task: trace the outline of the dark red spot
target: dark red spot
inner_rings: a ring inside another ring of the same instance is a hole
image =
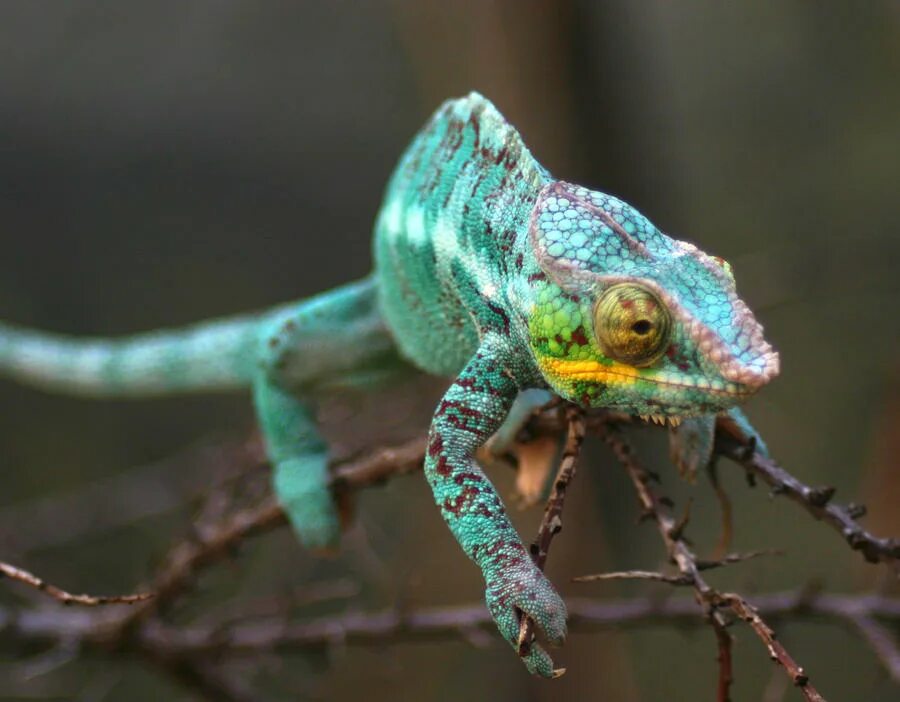
[[[503,308],[488,300],[485,301],[487,307],[501,320],[504,332],[508,334],[510,325],[509,317]]]
[[[579,326],[573,330],[571,336],[573,342],[580,346],[585,346],[590,344],[590,343],[587,337],[583,326]]]
[[[437,459],[435,467],[436,472],[442,476],[446,477],[450,475],[452,471],[452,468],[444,455],[440,455]]]
[[[427,450],[428,456],[433,458],[440,454],[443,449],[443,441],[441,435],[436,433],[430,442]]]

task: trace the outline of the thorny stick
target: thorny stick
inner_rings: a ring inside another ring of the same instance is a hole
[[[42,579],[30,572],[2,561],[0,561],[0,577],[4,577],[21,582],[46,594],[65,605],[97,606],[115,604],[133,604],[149,600],[154,597],[154,593],[148,592],[127,595],[109,596],[101,596],[82,594],[72,594]]]
[[[773,494],[782,494],[801,506],[814,517],[826,523],[840,533],[852,549],[860,551],[868,562],[883,562],[900,572],[900,539],[875,536],[863,528],[858,520],[864,513],[865,509],[858,505],[843,506],[829,503],[835,491],[829,487],[812,487],[802,482],[768,458],[755,451],[751,441],[732,420],[726,417],[717,417],[714,455],[725,457],[742,467],[748,474],[760,478],[771,487]],[[588,435],[603,435],[608,428],[632,423],[634,418],[615,412],[606,411],[591,414],[586,418]],[[530,431],[537,433],[551,432],[560,425],[553,416],[540,415],[532,421]]]
[[[575,474],[585,432],[584,411],[570,404],[565,410],[565,415],[568,426],[566,440],[560,460],[559,468],[544,513],[537,535],[530,548],[531,557],[539,569],[543,570],[553,537],[562,530],[562,514],[567,486]],[[525,657],[529,654],[534,638],[534,621],[527,617],[522,617],[518,638],[517,649],[520,657]],[[558,677],[565,673],[565,668],[554,670],[554,677]]]
[[[753,445],[732,420],[726,417],[718,417],[716,427],[715,453],[728,458],[744,467],[750,475],[759,477],[771,488],[773,493],[787,496],[791,500],[805,508],[811,515],[829,525],[840,533],[852,549],[860,551],[866,560],[873,563],[882,562],[889,563],[900,576],[900,539],[875,537],[863,528],[857,520],[866,513],[863,507],[855,505],[840,506],[831,502],[835,490],[829,486],[811,487],[801,482],[770,459],[753,450]]]
[[[107,656],[116,651],[131,649],[157,666],[168,660],[180,666],[182,680],[196,679],[190,686],[201,691],[226,688],[215,664],[219,657],[321,648],[345,636],[348,643],[384,645],[395,640],[425,638],[455,638],[482,627],[490,628],[490,616],[481,604],[445,609],[346,614],[307,621],[286,622],[287,614],[211,624],[167,622],[158,603],[143,602],[125,612],[118,609],[0,609],[0,644],[57,646],[77,644],[79,651]],[[826,618],[856,627],[895,681],[900,682],[900,654],[889,625],[900,620],[900,601],[874,595],[833,595],[805,592],[789,592],[753,597],[757,615],[782,618]],[[214,524],[203,525],[182,558],[172,557],[186,545],[177,545],[156,578],[158,583],[168,583],[164,599],[170,603],[186,594],[199,571],[234,553],[245,537],[264,533],[286,523],[277,506],[267,500],[259,506],[218,515]],[[618,627],[666,623],[689,626],[701,622],[695,601],[679,599],[638,598],[616,601],[568,600],[572,629],[606,626]],[[338,492],[367,487],[420,469],[424,445],[421,437],[392,449],[372,452],[357,460],[343,461],[334,466],[332,484]],[[897,558],[890,548],[891,540],[871,536],[855,523],[856,515],[845,509],[841,519],[852,527],[861,550],[875,549],[888,562]],[[628,417],[613,413],[591,415],[586,421],[591,432],[603,436],[606,430],[628,422]],[[717,453],[738,460],[757,461],[743,438],[728,444],[717,441]],[[795,499],[812,512],[823,493],[792,479],[798,488]],[[532,433],[559,432],[561,419],[544,413],[532,422]],[[719,688],[727,691],[730,675],[721,642]],[[674,536],[680,539],[676,520],[668,514]],[[237,687],[227,699],[240,700],[242,691]],[[717,564],[695,561],[697,571]],[[734,603],[720,601],[719,606],[734,610]],[[728,556],[723,562],[743,559],[747,556]],[[203,686],[196,683],[198,673],[207,681]],[[141,617],[132,614],[145,609]]]
[[[205,528],[192,540],[185,541],[172,550],[154,584],[155,600],[130,613],[130,620],[148,616],[151,611],[165,606],[189,586],[192,578],[198,570],[226,556],[245,538],[263,533],[288,523],[281,508],[273,498],[259,506],[234,512],[225,523],[214,528]],[[336,466],[332,474],[332,488],[336,493],[379,483],[391,476],[420,470],[425,444],[424,439],[417,438],[395,448],[378,450],[364,457]]]
[[[600,435],[626,470],[636,491],[644,516],[654,521],[670,557],[677,566],[684,579],[691,583],[697,600],[715,633],[718,647],[719,673],[717,696],[718,702],[727,702],[732,679],[731,656],[731,638],[726,629],[727,623],[719,610],[724,607],[731,609],[734,614],[748,623],[767,647],[772,659],[783,666],[794,684],[800,688],[808,702],[824,702],[824,698],[817,691],[801,668],[775,638],[773,631],[759,616],[755,609],[740,596],[732,593],[723,595],[709,585],[701,575],[697,557],[684,540],[682,534],[684,523],[675,519],[666,505],[654,493],[650,486],[651,475],[640,466],[631,454],[630,447],[608,426]]]

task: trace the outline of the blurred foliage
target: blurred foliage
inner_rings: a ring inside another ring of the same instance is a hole
[[[900,535],[900,474],[896,469],[898,427],[900,261],[900,4],[893,0],[718,2],[711,0],[439,2],[79,2],[6,2],[0,13],[0,318],[55,330],[82,333],[122,333],[251,309],[312,293],[366,273],[371,225],[387,175],[408,139],[439,101],[475,89],[487,94],[521,131],[536,156],[558,176],[615,193],[637,206],[661,227],[733,262],[740,287],[782,353],[783,373],[748,409],[779,461],[809,483],[834,483],[839,497],[872,503],[867,525],[877,532]],[[13,514],[148,461],[163,461],[203,437],[245,433],[252,420],[246,397],[221,396],[104,403],[47,396],[5,382],[0,386],[1,548],[71,590],[124,591],[149,574],[166,545],[188,528],[190,510],[177,510],[51,547],[16,550]],[[357,699],[477,700],[606,699],[615,700],[710,699],[715,672],[711,632],[652,631],[574,636],[557,656],[570,672],[552,685],[530,679],[504,645],[478,651],[461,642],[347,651],[337,659],[250,662],[245,671],[268,681],[274,698]],[[340,560],[318,561],[306,556],[286,532],[261,541],[202,582],[209,606],[227,596],[258,597],[326,577],[354,577],[364,584],[358,605],[380,606],[395,600],[432,604],[477,600],[481,585],[441,522],[423,480],[407,479],[361,496],[357,525]],[[647,589],[616,584],[572,585],[568,579],[583,572],[656,566],[663,555],[650,528],[635,526],[634,497],[607,454],[598,450],[581,471],[567,505],[567,529],[550,554],[550,574],[566,593],[613,596]],[[789,505],[748,490],[735,472],[725,481],[735,503],[737,548],[782,547],[787,558],[755,561],[716,575],[715,582],[752,592],[820,581],[833,590],[872,586],[878,577],[835,537]],[[782,633],[828,699],[878,702],[898,698],[869,653],[845,630],[818,625],[788,626]],[[87,662],[71,664],[25,684],[1,664],[0,699],[188,700],[152,670]],[[380,397],[361,408],[348,399],[332,412],[337,434],[389,413],[407,432],[426,425],[429,410]],[[735,700],[758,700],[773,673],[755,641],[742,631],[737,639]],[[663,480],[681,503],[694,496],[693,534],[702,550],[715,543],[719,515],[707,484],[681,485],[666,467]],[[652,439],[640,447],[650,463],[665,468],[664,449]],[[532,534],[539,515],[531,511],[520,519],[524,535]]]

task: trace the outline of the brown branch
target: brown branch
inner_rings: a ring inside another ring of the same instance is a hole
[[[72,594],[42,579],[30,572],[0,560],[0,577],[5,577],[25,584],[50,596],[64,605],[79,605],[91,607],[114,604],[133,604],[150,600],[154,597],[154,593],[148,592],[127,595],[101,596],[82,594]]]
[[[731,638],[727,631],[727,622],[720,611],[723,606],[732,610],[734,614],[748,623],[766,646],[773,659],[782,665],[809,702],[825,702],[823,698],[811,683],[801,668],[775,638],[773,632],[746,601],[737,594],[723,595],[709,585],[701,575],[697,557],[682,537],[687,520],[676,520],[664,500],[658,497],[650,487],[651,475],[637,463],[629,447],[612,428],[606,427],[601,436],[626,470],[634,487],[645,518],[654,521],[670,558],[676,565],[681,575],[693,588],[697,602],[702,608],[704,617],[715,633],[718,651],[719,673],[716,698],[721,702],[727,702],[733,675],[731,663]]]
[[[231,554],[244,539],[262,534],[287,524],[286,517],[274,498],[269,498],[259,506],[237,511],[221,522],[201,529],[194,538],[177,545],[169,554],[152,587],[156,599],[132,613],[131,620],[147,616],[154,610],[166,606],[187,588],[198,571]],[[424,457],[425,441],[418,437],[397,447],[376,451],[369,455],[334,466],[332,477],[332,488],[339,493],[381,483],[390,477],[420,470]]]
[[[204,623],[171,624],[165,621],[164,610],[187,592],[199,571],[234,553],[244,539],[282,526],[287,521],[275,501],[269,497],[256,505],[222,511],[221,503],[209,510],[209,523],[199,523],[195,537],[174,546],[155,579],[154,600],[140,601],[130,610],[0,610],[0,641],[50,646],[77,645],[77,649],[106,655],[123,650],[140,653],[210,697],[239,700],[253,695],[223,676],[216,657],[256,654],[273,650],[288,651],[327,646],[337,640],[360,644],[382,644],[396,640],[457,637],[471,641],[494,629],[489,615],[482,605],[434,610],[359,613],[286,624],[284,611],[273,617],[259,616]],[[627,445],[615,434],[615,426],[630,420],[622,415],[605,412],[586,419],[591,430],[611,445],[629,474],[646,517],[653,519],[679,574],[675,576],[632,571],[597,578],[638,577],[689,586],[694,590],[694,601],[675,597],[661,602],[654,598],[610,602],[568,601],[572,630],[605,626],[619,627],[675,623],[690,625],[706,622],[715,632],[719,658],[718,699],[727,701],[733,675],[727,612],[745,620],[801,688],[808,701],[823,699],[805,679],[805,674],[775,638],[764,619],[824,617],[847,624],[859,632],[894,679],[900,683],[900,649],[885,621],[900,622],[900,601],[874,596],[835,596],[806,593],[783,593],[753,598],[753,604],[735,594],[716,591],[700,575],[703,570],[744,560],[750,555],[733,554],[714,561],[699,561],[683,537],[688,515],[676,520],[664,499],[653,494],[651,474],[636,464]],[[829,490],[809,488],[752,450],[751,444],[720,429],[715,451],[734,460],[845,534],[847,541],[870,560],[897,561],[896,540],[875,538],[859,527],[855,510],[828,504]],[[425,442],[422,438],[333,466],[332,486],[337,496],[421,469]],[[558,530],[565,488],[574,470],[577,448],[567,451],[533,553],[541,566],[553,537]],[[544,413],[529,427],[532,434],[559,431],[561,418]],[[579,430],[569,417],[569,440],[580,444],[584,423]],[[526,628],[522,641],[532,640]],[[94,597],[63,594],[69,598]]]
[[[476,630],[495,631],[492,618],[482,603],[417,609],[389,609],[372,612],[351,612],[304,621],[288,622],[281,615],[174,625],[155,618],[138,628],[135,639],[140,648],[173,656],[243,656],[268,651],[295,652],[324,647],[338,640],[349,645],[379,645],[416,640],[444,640],[465,637],[466,632]],[[617,599],[568,598],[571,630],[580,632],[659,626],[697,627],[703,625],[702,608],[694,598],[643,596]],[[858,619],[867,618],[877,622],[900,623],[900,598],[866,594],[818,594],[794,590],[753,596],[753,606],[758,614],[771,620],[830,621],[855,627]],[[110,621],[109,610],[27,610],[18,612],[0,607],[0,640],[42,645],[54,644],[62,640],[79,642],[88,650],[108,654],[108,640],[97,635],[102,623]]]
[[[555,535],[562,530],[562,515],[567,487],[575,474],[585,432],[584,413],[578,408],[570,404],[564,411],[568,427],[566,440],[561,457],[560,463],[551,494],[548,500],[537,535],[530,548],[530,554],[538,568],[544,570],[549,549]],[[534,621],[526,616],[521,620],[517,646],[518,655],[523,658],[529,655],[534,639]],[[564,674],[565,668],[554,670],[554,678]]]
[[[784,495],[801,506],[816,519],[824,522],[841,534],[851,548],[860,551],[868,562],[885,562],[900,573],[900,539],[875,536],[863,528],[858,521],[865,513],[864,507],[855,504],[839,505],[830,503],[835,491],[831,486],[812,487],[803,483],[771,459],[756,451],[754,442],[727,416],[717,417],[714,455],[727,458],[741,466],[750,477],[762,479],[776,495]],[[616,412],[604,411],[590,414],[587,418],[587,434],[602,435],[609,428],[632,423],[635,418]],[[534,419],[529,430],[535,433],[549,433],[559,430],[559,421],[551,415],[543,414]]]
[[[648,580],[668,583],[668,584],[681,586],[686,585],[692,585],[691,580],[682,575],[672,576],[654,571],[630,570],[579,576],[572,578],[573,582],[589,582],[613,580]]]
[[[714,626],[714,632],[716,637],[717,647],[717,662],[719,667],[719,671],[717,683],[716,702],[730,702],[730,692],[734,677],[733,672],[732,646],[733,642],[731,637],[724,627]]]
[[[728,458],[739,464],[751,475],[762,479],[776,495],[783,495],[801,506],[815,518],[822,521],[840,533],[852,549],[860,551],[866,560],[873,563],[884,562],[889,564],[900,572],[900,539],[876,537],[863,528],[857,520],[866,512],[860,505],[843,506],[831,503],[835,490],[830,486],[811,487],[803,483],[771,460],[755,450],[752,442],[729,417],[719,417],[717,421],[715,453]]]
[[[735,614],[749,625],[766,646],[773,661],[783,665],[793,684],[802,690],[807,700],[814,702],[824,702],[824,698],[818,692],[809,682],[809,678],[802,667],[797,663],[781,643],[777,639],[774,631],[760,616],[758,610],[751,605],[741,596],[734,593],[726,593],[718,597],[720,605],[729,607]]]

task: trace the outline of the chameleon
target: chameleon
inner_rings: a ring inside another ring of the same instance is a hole
[[[302,545],[314,550],[336,546],[342,533],[339,515],[329,489],[328,448],[317,427],[316,403],[339,385],[365,388],[398,361],[450,380],[430,423],[423,469],[441,514],[464,552],[484,574],[486,604],[503,638],[515,648],[522,614],[532,618],[552,645],[566,636],[566,604],[533,561],[474,454],[496,433],[514,434],[504,422],[525,418],[516,398],[540,390],[585,408],[610,408],[672,427],[672,452],[679,465],[694,469],[710,459],[714,418],[725,411],[752,433],[738,405],[779,374],[779,357],[738,292],[730,264],[663,233],[636,209],[616,197],[554,178],[531,154],[519,134],[486,97],[473,93],[444,103],[411,141],[390,178],[374,225],[372,274],[324,293],[257,313],[121,338],[73,338],[0,323],[0,374],[43,388],[97,396],[144,396],[164,393],[249,388],[272,470],[273,489]],[[553,660],[537,643],[522,658],[530,673],[553,677]]]

